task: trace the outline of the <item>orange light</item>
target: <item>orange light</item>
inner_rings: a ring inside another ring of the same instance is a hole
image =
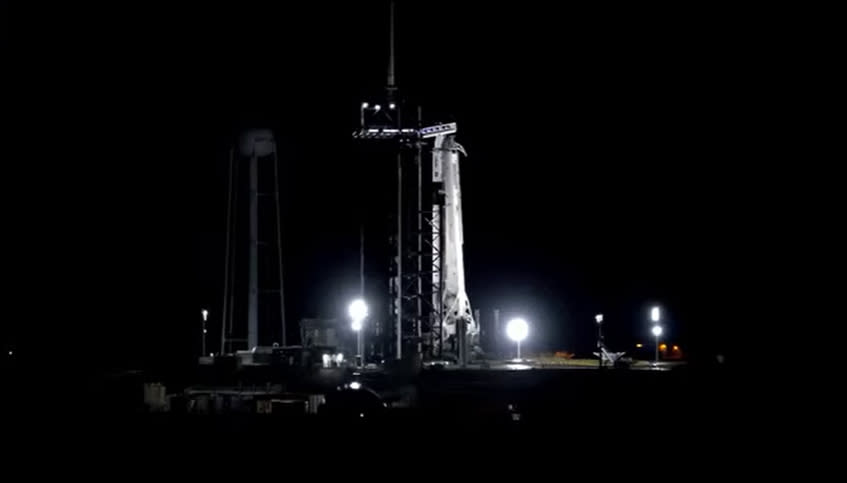
[[[637,343],[636,346],[636,348],[642,348],[643,346],[643,344],[639,343]]]
[[[661,351],[665,351],[667,349],[667,345],[663,343],[659,346],[659,348]]]
[[[679,351],[679,346],[675,345],[673,347],[673,351]]]

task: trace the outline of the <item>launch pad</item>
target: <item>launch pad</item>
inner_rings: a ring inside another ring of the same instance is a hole
[[[464,364],[468,361],[472,347],[477,344],[478,330],[465,289],[464,275],[461,194],[459,172],[459,154],[465,151],[455,140],[456,122],[421,127],[420,108],[416,122],[419,128],[406,128],[398,104],[392,101],[388,112],[384,115],[380,104],[362,103],[362,125],[353,134],[354,140],[391,143],[396,151],[396,230],[390,241],[394,254],[391,264],[389,319],[394,322],[390,337],[392,341],[388,355],[401,360],[406,353],[425,359],[445,359]],[[431,160],[424,160],[424,152]]]
[[[394,65],[394,5],[391,1],[388,74],[383,96],[359,103],[359,126],[351,132],[353,141],[364,148],[365,156],[391,158],[394,163],[394,187],[382,185],[374,188],[393,192],[393,206],[383,208],[393,224],[387,244],[390,248],[390,259],[376,261],[379,266],[388,265],[387,307],[383,311],[374,307],[363,331],[356,330],[358,340],[364,335],[371,342],[370,361],[441,360],[464,365],[479,354],[479,331],[465,287],[460,169],[460,155],[467,154],[456,139],[459,127],[456,122],[424,122],[422,107],[403,98],[395,82]],[[244,133],[230,152],[226,253],[220,355],[237,354],[248,360],[253,352],[269,352],[273,347],[288,347],[283,276],[282,226],[279,187],[279,158],[274,134],[269,129],[254,129]],[[362,267],[361,297],[367,301]],[[380,170],[390,170],[391,166],[379,164]],[[341,332],[345,321],[339,321],[337,331]],[[362,356],[360,339],[356,355]]]

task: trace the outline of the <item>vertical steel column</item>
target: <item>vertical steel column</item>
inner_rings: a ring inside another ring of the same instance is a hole
[[[399,151],[397,154],[397,253],[397,264],[396,309],[395,334],[396,339],[395,358],[398,360],[402,359],[402,331],[403,309],[403,213],[402,200],[403,198],[402,155]],[[393,2],[392,4],[392,13],[393,11]]]
[[[228,321],[228,307],[230,284],[230,266],[231,250],[230,246],[233,228],[231,223],[233,206],[233,183],[234,149],[231,148],[229,154],[228,186],[226,224],[225,261],[223,300],[222,314],[221,319],[221,338],[220,355],[225,354],[225,350]]]
[[[254,151],[250,159],[249,174],[250,192],[249,209],[249,276],[248,309],[248,350],[258,346],[258,158]]]
[[[281,324],[281,344],[284,348],[287,344],[287,331],[285,313],[284,282],[283,281],[283,256],[281,234],[281,208],[279,190],[279,162],[276,150],[276,146],[274,146],[274,181],[276,210],[277,238],[279,289],[280,310]]]
[[[361,223],[360,226],[360,294],[359,294],[362,299],[364,299],[365,282],[364,271],[365,256],[364,251],[365,236],[364,227],[364,223]]]
[[[495,308],[494,313],[494,335],[493,340],[494,352],[496,355],[496,357],[500,357],[501,352],[500,343],[502,336],[500,332],[500,310]]]
[[[416,270],[417,274],[416,287],[416,334],[418,339],[417,348],[417,352],[420,356],[422,352],[422,344],[421,339],[422,335],[423,315],[423,262],[423,180],[422,153],[422,141],[418,139],[416,145],[415,161],[417,168],[417,202],[416,206],[417,218],[417,245]],[[417,129],[421,129],[422,119],[422,109],[420,105],[417,108]]]

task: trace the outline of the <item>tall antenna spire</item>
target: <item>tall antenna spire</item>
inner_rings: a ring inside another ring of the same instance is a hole
[[[389,90],[393,90],[395,87],[395,4],[394,0],[390,0],[389,43],[389,61],[387,75],[387,86]]]

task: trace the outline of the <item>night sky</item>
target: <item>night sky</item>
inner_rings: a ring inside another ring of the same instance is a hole
[[[376,98],[385,82],[387,13],[386,2],[348,2],[341,6],[311,2],[235,2],[223,8],[204,3],[188,8],[140,1],[116,7],[73,8],[12,27],[6,64],[15,74],[9,87],[11,144],[8,207],[29,204],[34,212],[12,209],[8,217],[22,224],[19,248],[35,249],[41,255],[11,261],[22,282],[12,292],[32,311],[6,326],[8,341],[22,347],[47,336],[31,319],[52,319],[58,342],[91,354],[79,356],[101,367],[183,367],[196,355],[201,306],[211,308],[214,328],[222,289],[226,154],[236,132],[251,126],[274,128],[284,154],[285,250],[288,319],[341,316],[358,283],[358,218],[369,203],[394,188],[378,181],[385,166],[366,165],[350,153],[359,102]],[[747,28],[748,13],[619,9],[606,6],[585,10],[530,2],[459,5],[433,0],[426,4],[399,2],[397,83],[408,102],[420,102],[428,119],[458,121],[459,139],[470,155],[462,163],[467,285],[472,305],[490,319],[491,309],[525,316],[534,326],[530,348],[588,353],[594,340],[593,314],[605,312],[609,347],[625,350],[648,339],[648,307],[655,302],[664,308],[669,339],[702,357],[731,350],[725,336],[751,246],[742,234],[757,223],[759,206],[745,188],[759,169],[745,161],[755,148],[756,119],[763,114],[758,66],[766,54]]]

